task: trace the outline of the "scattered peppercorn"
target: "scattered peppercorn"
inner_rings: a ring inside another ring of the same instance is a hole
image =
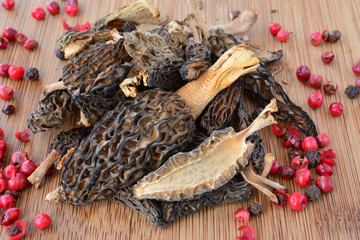
[[[15,5],[15,1],[13,0],[2,0],[2,5],[4,9],[8,10],[12,10]]]
[[[0,141],[0,151],[5,152],[6,152],[7,148],[7,143],[5,141],[1,140]]]
[[[296,169],[295,176],[295,180],[297,184],[301,187],[306,187],[309,182],[310,182],[311,178],[311,174],[309,169],[305,168],[301,168],[297,170]]]
[[[310,80],[309,78],[309,82],[310,86],[316,89],[320,89],[323,81],[323,79],[321,75],[311,75]]]
[[[21,213],[20,209],[16,208],[10,208],[5,211],[5,212],[2,216],[0,221],[0,225],[4,226],[8,226],[12,224],[17,220],[20,218],[20,213]]]
[[[29,138],[30,134],[28,129],[26,129],[22,132],[20,132],[17,128],[15,135],[15,136],[19,141],[24,142],[29,141]]]
[[[33,9],[31,14],[33,18],[35,18],[37,20],[41,20],[45,18],[46,14],[45,10],[41,7],[37,7]]]
[[[290,36],[288,31],[284,30],[280,30],[277,34],[277,36],[276,34],[278,40],[282,42],[286,42],[289,38]]]
[[[16,175],[19,171],[19,170],[16,166],[12,165],[8,165],[5,169],[4,171],[5,175],[6,178],[9,179],[10,179]]]
[[[271,168],[269,172],[270,174],[274,174],[278,172],[280,168],[280,166],[276,160],[274,160],[272,164]]]
[[[23,45],[25,49],[30,50],[34,49],[38,46],[38,42],[36,40],[32,39],[29,39],[25,41],[24,45]]]
[[[297,78],[300,82],[305,83],[309,80],[311,76],[311,72],[309,68],[305,65],[302,65],[297,68],[296,73]]]
[[[351,85],[349,85],[345,90],[345,95],[346,93],[347,97],[353,99],[351,98],[355,98],[359,96],[360,92],[360,91],[359,87]]]
[[[328,81],[324,83],[323,88],[324,91],[326,95],[331,95],[335,93],[336,93],[336,92],[338,89],[338,85],[333,83],[332,81]]]
[[[270,33],[274,36],[278,35],[277,34],[281,29],[281,25],[277,23],[272,23],[269,27]]]
[[[235,213],[234,218],[241,221],[245,221],[243,222],[246,223],[248,222],[250,217],[250,213],[248,209],[245,207],[241,207],[243,208],[239,208],[235,210]]]
[[[290,160],[292,160],[294,158],[300,156],[298,157],[302,158],[304,157],[304,153],[301,149],[297,149],[292,147],[293,148],[289,148],[287,152],[287,154]]]
[[[338,41],[339,39],[340,41],[341,36],[341,32],[338,30],[333,30],[329,32],[330,31],[324,30],[322,33],[322,39],[327,42],[332,43],[334,43]]]
[[[280,171],[280,176],[285,179],[290,179],[294,176],[295,172],[294,171],[290,166],[282,165],[281,167],[280,165],[279,173]]]
[[[2,32],[2,37],[6,38],[8,41],[12,41],[15,40],[15,35],[16,37],[17,31],[13,28],[9,27],[5,27]]]
[[[50,14],[54,15],[58,14],[58,13],[60,9],[60,8],[59,4],[55,1],[51,1],[47,3],[47,10],[48,10]]]
[[[8,70],[9,77],[15,80],[21,80],[23,78],[24,72],[24,68],[22,66],[18,66],[10,65],[9,69]]]
[[[321,56],[322,61],[326,64],[330,64],[334,60],[335,56],[333,52],[324,52]]]
[[[26,176],[30,176],[35,170],[37,167],[33,161],[31,160],[27,160],[21,164],[20,168],[20,172],[26,175]]]
[[[312,32],[309,36],[310,42],[311,40],[312,45],[316,46],[322,43],[322,39],[323,41],[321,34],[319,32],[315,31],[316,32]]]
[[[283,145],[287,148],[294,147],[298,149],[301,147],[301,140],[298,128],[294,127],[290,127],[286,132],[284,136]]]
[[[56,53],[55,51],[56,55],[56,57],[60,59],[61,60],[65,60],[64,52],[59,49],[56,49]]]
[[[334,150],[330,149],[328,150],[323,150],[321,154],[321,161],[322,163],[326,163],[332,166],[336,165],[335,158],[336,160],[336,154],[332,151]]]
[[[28,181],[26,176],[22,173],[16,173],[16,175],[11,178],[8,182],[8,186],[9,190],[14,191],[20,191],[26,188],[28,184]]]
[[[315,167],[318,166],[321,162],[321,153],[319,151],[315,150],[309,150],[311,151],[307,151],[304,156],[305,156],[305,159],[308,159],[309,163],[310,168],[311,167]]]
[[[321,190],[315,185],[310,185],[312,186],[308,186],[305,191],[305,196],[311,201],[318,201],[321,195]]]
[[[249,209],[250,213],[256,216],[259,216],[263,214],[264,210],[264,209],[261,203],[255,201],[250,204]]]
[[[8,227],[6,232],[8,237],[12,240],[18,240],[22,238],[25,235],[26,231],[26,226],[25,222],[21,220],[17,220],[16,222],[15,220],[15,225]]]
[[[303,168],[308,168],[309,164],[309,160],[306,158],[304,158],[304,159],[299,156],[296,157],[291,160],[291,168],[296,171],[297,170]]]
[[[255,231],[252,226],[247,225],[243,225],[238,228],[238,231],[241,231],[241,237],[237,236],[237,239],[240,240],[255,240]]]
[[[8,100],[12,99],[12,98],[14,94],[14,90],[9,87],[5,86],[6,85],[1,85],[0,88],[0,98],[4,100]]]
[[[6,39],[2,37],[0,37],[0,49],[4,49],[7,48],[7,43],[8,43]]]
[[[359,89],[360,87],[360,80],[359,78],[356,82],[355,87],[356,85]],[[1,76],[1,75],[0,74],[0,76]]]
[[[9,65],[7,64],[2,63],[1,65],[0,63],[0,76],[2,77],[6,77],[10,76],[8,74]]]
[[[5,192],[7,188],[7,184],[6,180],[2,179],[0,179],[0,193],[4,192],[4,190]]]
[[[275,190],[274,194],[275,194],[278,200],[278,203],[273,202],[273,203],[276,207],[280,207],[285,205],[289,197],[289,193],[285,192],[287,191],[276,189],[278,190]]]
[[[78,24],[74,27],[70,27],[66,22],[64,18],[63,23],[63,25],[64,29],[68,31],[71,30],[75,30],[81,32],[88,30],[92,29],[91,28],[90,24],[87,21],[85,24],[81,25]]]
[[[335,102],[331,104],[329,108],[330,113],[335,116],[340,116],[343,112],[343,105],[339,102]]]
[[[64,11],[65,11],[67,15],[72,16],[78,15],[77,14],[79,10],[78,5],[78,1],[76,0],[66,0],[66,7],[65,5]]]
[[[10,115],[14,113],[16,109],[15,106],[14,106],[10,104],[5,104],[3,109],[2,110],[3,113],[7,115]]]
[[[4,134],[3,130],[4,129],[0,128],[0,140],[3,140],[5,135]]]
[[[0,197],[0,207],[1,207],[7,210],[7,209],[15,207],[16,203],[16,202],[15,198],[11,195],[7,194],[5,194]]]
[[[282,129],[281,129],[279,124],[273,124],[273,125],[272,129],[275,135],[280,137],[285,135],[285,134],[287,130],[287,128],[286,127]]]
[[[22,33],[17,33],[15,37],[15,39],[17,43],[18,44],[22,46],[23,46],[26,41],[28,40],[27,36]]]
[[[294,192],[289,198],[289,204],[290,208],[296,211],[300,211],[304,210],[307,205],[307,199],[303,194],[296,192]]]
[[[324,101],[324,97],[322,93],[318,92],[313,92],[315,93],[311,93],[308,99],[308,103],[311,108],[316,109],[320,108],[322,105]]]
[[[321,176],[326,175],[330,176],[333,175],[333,170],[332,166],[326,163],[323,163],[319,164],[316,168],[316,172]]]
[[[303,139],[301,144],[302,146],[302,148],[305,152],[311,150],[317,150],[318,148],[318,143],[316,139],[317,138],[311,137],[313,136],[309,136]]]
[[[326,192],[326,193],[330,192],[335,188],[332,185],[332,181],[330,176],[326,175],[322,175],[324,176],[319,176],[316,180],[316,185],[322,192]]]
[[[355,62],[352,68],[354,73],[357,75],[360,75],[360,61],[356,61],[358,62]]]
[[[41,213],[43,214],[39,214],[35,217],[34,222],[35,227],[40,230],[44,229],[50,226],[52,221],[51,220],[50,216],[46,215],[48,214]]]
[[[330,140],[328,136],[324,133],[319,133],[316,137],[316,139],[320,148],[326,147],[330,142]]]
[[[25,73],[25,77],[30,80],[33,81],[38,80],[39,78],[39,72],[37,68],[28,68]]]

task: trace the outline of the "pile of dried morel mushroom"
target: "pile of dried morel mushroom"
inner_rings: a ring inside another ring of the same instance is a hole
[[[193,12],[182,21],[162,21],[156,8],[140,0],[99,19],[92,30],[81,32],[72,30],[64,34],[58,41],[57,57],[69,59],[58,82],[45,87],[43,99],[39,103],[39,109],[28,118],[28,128],[35,133],[58,128],[73,114],[79,114],[82,127],[59,133],[49,148],[49,157],[29,178],[30,182],[39,186],[49,166],[60,159],[58,169],[62,170],[60,186],[46,196],[48,201],[65,202],[75,205],[84,205],[108,198],[139,211],[156,226],[166,228],[167,224],[185,214],[194,213],[205,207],[231,202],[247,201],[251,195],[251,185],[263,192],[274,202],[278,201],[273,191],[284,187],[265,178],[272,164],[273,158],[265,155],[261,138],[254,132],[273,123],[275,119],[292,122],[307,136],[316,135],[316,128],[310,117],[290,100],[267,67],[268,62],[279,60],[283,52],[267,52],[254,47],[233,36],[242,36],[256,21],[258,14],[257,10],[246,10],[226,25],[209,27],[203,21],[194,6],[189,3]],[[250,115],[244,106],[244,92],[264,110]]]

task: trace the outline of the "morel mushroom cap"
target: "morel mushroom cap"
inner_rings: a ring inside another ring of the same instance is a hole
[[[158,169],[142,179],[134,186],[134,195],[138,198],[147,198],[160,199],[170,201],[178,201],[186,199],[190,199],[217,188],[225,184],[236,174],[238,170],[246,166],[248,157],[252,151],[253,145],[245,140],[254,132],[275,122],[271,112],[277,112],[276,102],[274,99],[250,126],[246,129],[236,134],[232,128],[213,132],[211,136],[195,150],[185,153],[179,153],[169,158],[167,162]]]
[[[60,128],[63,124],[67,118],[69,118],[75,109],[75,105],[70,95],[66,89],[62,89],[60,90],[56,90],[48,93],[44,98],[39,101],[39,109],[33,112],[30,116],[27,121],[28,125],[28,129],[35,133],[52,129]]]

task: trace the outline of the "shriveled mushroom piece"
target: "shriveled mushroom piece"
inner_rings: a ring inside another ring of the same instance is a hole
[[[195,125],[194,120],[218,92],[230,85],[243,74],[254,70],[258,65],[259,60],[254,57],[252,53],[241,45],[233,48],[227,52],[197,80],[187,84],[175,93],[163,91],[159,89],[150,90],[139,93],[136,98],[125,101],[117,106],[114,110],[108,112],[94,127],[90,135],[82,141],[80,145],[65,159],[59,195],[63,201],[78,205],[91,203],[109,196],[125,187],[130,186],[142,177],[158,168],[169,156],[181,150],[191,139]],[[46,198],[51,201],[55,193]]]
[[[49,167],[57,161],[61,159],[67,152],[70,149],[78,146],[82,139],[89,135],[91,131],[91,128],[80,127],[82,128],[75,128],[68,131],[64,131],[58,134],[49,146],[48,151],[49,155],[47,157],[36,169],[28,178],[29,182],[37,187],[39,187]]]
[[[167,162],[158,169],[141,179],[134,187],[134,195],[138,198],[147,198],[160,199],[170,201],[178,201],[186,199],[191,199],[204,193],[220,187],[228,182],[237,172],[248,164],[248,156],[252,151],[253,145],[245,140],[254,132],[276,122],[271,113],[277,111],[276,100],[272,100],[270,104],[265,108],[249,127],[237,134],[232,128],[213,132],[209,138],[197,148],[191,152],[179,153],[169,158]]]
[[[48,130],[54,129],[61,128],[66,119],[68,119],[74,111],[76,107],[70,95],[66,89],[61,89],[50,92],[46,94],[44,98],[39,101],[39,108],[31,114],[27,121],[28,129],[35,133]]]
[[[107,41],[113,39],[113,36],[111,35],[111,31],[107,29],[98,30],[97,31],[93,30],[81,32],[75,30],[71,30],[67,32],[63,35],[57,40],[57,49],[63,53],[65,59],[69,59],[86,48],[89,44],[94,43],[100,41]]]
[[[275,115],[278,120],[286,122],[291,122],[302,132],[307,136],[316,136],[317,134],[316,125],[307,113],[300,107],[293,103],[282,87],[279,83],[275,81],[274,77],[268,68],[265,63],[261,63],[259,68],[255,71],[244,76],[243,75],[244,86],[245,92],[251,96],[258,104],[258,106],[263,107],[272,99],[276,97],[279,110]]]
[[[123,26],[125,22],[132,22],[136,24],[147,24],[156,25],[160,24],[160,14],[157,8],[151,5],[144,0],[137,0],[127,5],[123,8],[121,8],[103,17],[96,21],[95,26],[97,29],[106,28],[111,29],[115,28],[119,29]]]

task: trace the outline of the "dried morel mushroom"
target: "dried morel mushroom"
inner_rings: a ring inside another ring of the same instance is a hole
[[[41,182],[45,175],[49,167],[57,161],[61,159],[67,152],[69,150],[78,146],[83,138],[87,137],[91,132],[91,128],[80,127],[82,128],[75,128],[68,131],[64,131],[58,134],[49,146],[48,151],[49,154],[45,160],[41,164],[28,178],[29,182],[33,184],[37,187],[39,187]]]
[[[179,153],[169,158],[165,164],[139,181],[134,187],[134,195],[138,198],[145,198],[158,199],[170,201],[178,201],[187,199],[191,199],[211,190],[216,189],[225,184],[236,175],[236,173],[248,164],[248,158],[253,149],[253,145],[245,140],[254,132],[274,123],[275,121],[271,114],[277,110],[276,101],[272,101],[249,127],[237,134],[231,127],[226,129],[213,132],[210,137],[197,148],[190,152]]]
[[[195,43],[188,45],[186,48],[186,60],[185,64],[181,67],[180,72],[182,79],[186,81],[191,81],[195,80],[204,72],[210,67],[211,63],[211,52],[207,45],[200,43]]]
[[[165,161],[167,156],[181,150],[191,139],[191,133],[194,128],[194,120],[217,93],[230,85],[240,76],[257,68],[259,60],[254,58],[253,54],[242,46],[236,46],[230,50],[223,56],[196,81],[189,83],[180,89],[176,93],[164,92],[158,89],[151,90],[140,93],[136,98],[121,103],[113,110],[108,112],[94,127],[92,132],[65,160],[60,188],[47,195],[49,201],[61,198],[63,201],[78,205],[87,204],[103,198],[132,184],[146,174],[153,171]],[[200,90],[198,85],[203,86]],[[93,168],[91,173],[89,167]]]
[[[33,112],[30,116],[27,121],[28,125],[28,129],[35,133],[52,129],[61,128],[66,119],[72,114],[75,109],[75,105],[68,91],[64,89],[60,89],[47,93],[44,98],[39,101],[39,109]]]
[[[105,30],[101,30],[95,31],[93,30],[81,32],[75,30],[71,30],[62,35],[57,41],[57,49],[63,53],[65,59],[68,59],[74,56],[78,53],[85,49],[90,43],[94,43],[100,41],[107,41],[112,39],[112,37],[110,33],[110,30],[104,29]]]
[[[234,111],[238,105],[239,101],[242,96],[242,83],[239,79],[229,87],[221,91],[209,104],[200,118],[200,124],[203,129],[205,129],[207,134],[209,135],[215,130],[223,129],[230,121]]]
[[[276,82],[272,74],[264,63],[261,63],[259,68],[254,72],[250,73],[243,77],[245,92],[249,94],[257,102],[260,107],[264,107],[271,99],[276,98],[279,110],[276,114],[277,119],[286,122],[293,122],[296,127],[307,136],[316,136],[317,132],[316,127],[313,121],[307,113],[300,107],[294,104],[285,92],[280,84]]]
[[[155,28],[147,31],[147,33],[154,34],[156,34],[160,36],[164,39],[165,42],[175,54],[178,58],[183,58],[184,56],[183,44],[181,43],[179,39],[176,35],[172,35],[164,28]]]

